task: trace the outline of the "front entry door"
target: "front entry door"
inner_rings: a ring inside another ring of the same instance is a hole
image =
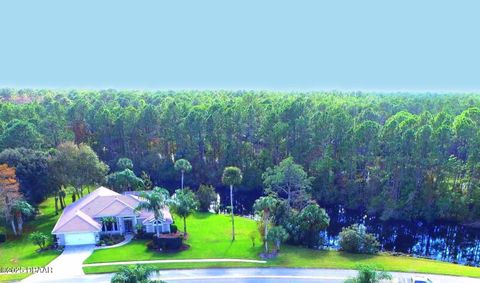
[[[133,232],[133,224],[131,219],[126,219],[125,221],[124,219],[125,231],[125,232],[129,233]]]

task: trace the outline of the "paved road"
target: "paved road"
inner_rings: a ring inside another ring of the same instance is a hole
[[[356,271],[348,270],[318,269],[302,269],[280,268],[235,268],[219,269],[199,269],[177,270],[165,270],[161,271],[160,276],[156,276],[157,279],[161,279],[171,283],[276,283],[310,283],[314,282],[337,283],[341,283],[347,278],[356,275]],[[43,279],[28,282],[71,283],[85,283],[110,282],[111,274],[102,274],[104,275],[64,276],[59,276],[54,279]],[[429,277],[436,283],[450,283],[454,282],[465,283],[480,283],[480,279],[448,276],[431,275]],[[408,280],[412,274],[406,273],[391,273],[401,283],[410,283]]]

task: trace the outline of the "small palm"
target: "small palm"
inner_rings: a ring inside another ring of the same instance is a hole
[[[389,273],[382,271],[376,271],[373,267],[367,266],[361,266],[358,273],[357,277],[348,279],[344,282],[347,283],[378,283],[382,280],[388,280],[392,279],[392,277]]]

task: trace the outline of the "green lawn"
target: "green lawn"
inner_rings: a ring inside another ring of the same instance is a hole
[[[159,259],[182,259],[217,258],[259,259],[258,255],[262,248],[259,236],[257,234],[256,247],[252,247],[252,243],[249,237],[251,231],[257,231],[256,224],[253,220],[239,217],[235,217],[236,231],[236,239],[232,244],[231,237],[231,225],[230,216],[200,213],[187,218],[187,228],[189,235],[187,243],[192,247],[188,250],[169,254],[161,254],[150,251],[146,248],[145,241],[134,241],[127,245],[118,248],[99,250],[95,251],[84,263],[91,263]],[[334,251],[319,251],[291,246],[284,246],[280,254],[276,259],[270,260],[265,264],[247,263],[181,263],[153,264],[152,266],[161,269],[184,268],[240,267],[282,267],[309,268],[337,268],[354,269],[360,264],[369,264],[381,267],[387,270],[396,271],[431,273],[480,277],[480,268],[470,267],[442,262],[403,256],[379,255],[360,255]],[[115,272],[120,266],[104,266],[100,267],[85,267],[84,272],[89,273]],[[177,217],[178,223],[182,222]]]
[[[190,245],[190,249],[183,252],[167,254],[162,254],[148,250],[144,240],[134,241],[129,244],[116,249],[107,249],[95,251],[85,262],[86,263],[137,260],[164,259],[184,259],[207,258],[256,258],[261,249],[259,236],[257,233],[256,247],[252,247],[252,242],[249,237],[250,231],[257,231],[257,225],[255,221],[240,217],[235,217],[236,239],[233,243],[231,240],[231,222],[229,216],[206,213],[197,213],[187,219],[187,230],[189,234],[186,244]],[[176,217],[178,223],[182,222],[180,218]]]
[[[38,246],[32,244],[28,238],[28,234],[33,231],[41,231],[49,235],[59,216],[60,215],[55,215],[54,198],[50,198],[39,205],[40,213],[35,220],[26,223],[24,230],[24,234],[20,237],[15,237],[12,235],[8,235],[8,240],[4,243],[0,244],[0,266],[5,267],[16,267],[20,266],[25,267],[37,267],[46,265],[61,253],[57,251],[48,251],[39,253],[37,252]],[[18,274],[16,275],[0,275],[0,281],[5,281],[24,278],[28,276],[28,274]]]

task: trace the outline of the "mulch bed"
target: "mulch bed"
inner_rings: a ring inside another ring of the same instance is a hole
[[[187,239],[188,238],[188,234],[186,234],[179,232],[175,232],[177,233],[160,234],[160,238],[175,238],[182,237],[182,235],[184,239]]]

